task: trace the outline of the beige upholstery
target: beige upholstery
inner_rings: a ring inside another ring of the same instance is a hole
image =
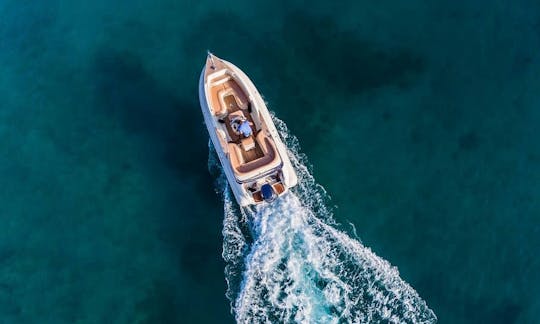
[[[235,109],[246,109],[248,104],[248,100],[247,96],[243,90],[234,79],[232,79],[228,76],[226,76],[222,79],[218,78],[216,81],[212,81],[210,88],[211,96],[210,94],[211,107],[213,114],[221,118],[226,115],[229,110],[226,100],[227,96],[232,96],[230,103],[232,103],[236,106]]]
[[[245,117],[244,113],[240,110],[233,112],[228,115],[229,120],[234,121],[236,118],[245,119]]]
[[[276,148],[272,140],[265,136],[263,132],[259,132],[256,139],[264,154],[264,156],[260,158],[244,164],[241,149],[237,144],[229,143],[229,153],[231,164],[235,174],[239,180],[249,179],[264,171],[269,170],[278,166],[281,164],[281,160]]]
[[[265,135],[263,131],[261,131],[257,134],[256,139],[260,146],[265,156],[267,155],[274,154],[275,151],[276,153],[276,149],[274,144],[272,140]],[[267,144],[265,140],[269,141],[268,142]]]
[[[255,148],[255,142],[252,136],[249,137],[241,139],[241,144],[244,150],[247,151],[251,150],[251,149]]]
[[[219,96],[219,92],[214,89],[212,89],[211,94],[211,101],[212,103],[211,108],[215,116],[221,117],[227,114],[227,108],[225,105],[221,105],[220,103]],[[222,86],[217,86],[220,87]]]
[[[236,169],[244,163],[244,162],[242,153],[240,148],[237,144],[233,143],[228,143],[228,147],[229,157],[233,170],[237,173]]]
[[[224,86],[232,90],[231,94],[234,95],[237,105],[242,109],[247,109],[248,99],[245,92],[236,81],[232,80],[230,80],[224,84]]]

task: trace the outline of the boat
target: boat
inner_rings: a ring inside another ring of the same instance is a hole
[[[199,101],[212,144],[216,152],[234,196],[240,206],[258,205],[264,203],[270,203],[296,185],[298,180],[296,173],[287,154],[287,150],[273,122],[265,102],[252,82],[244,72],[234,65],[208,52],[207,59],[200,76],[199,85]]]

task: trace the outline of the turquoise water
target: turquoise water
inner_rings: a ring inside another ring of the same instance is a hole
[[[224,272],[227,263],[222,258],[224,202],[216,192],[216,175],[208,172],[208,140],[197,99],[197,82],[207,48],[238,65],[251,77],[274,111],[297,137],[312,166],[315,180],[328,190],[338,227],[399,269],[400,279],[409,284],[443,323],[535,323],[540,315],[540,261],[536,257],[540,242],[540,143],[536,134],[540,120],[539,71],[540,7],[536,1],[440,1],[311,3],[308,9],[302,2],[236,2],[122,1],[20,1],[0,0],[0,177],[0,218],[0,320],[7,323],[233,323]]]
[[[298,140],[287,128],[284,122],[274,116],[274,123],[288,148],[288,154],[299,180],[298,185],[271,204],[239,209],[235,204],[223,173],[217,178],[217,189],[221,188],[224,202],[223,257],[227,264],[225,272],[228,287],[227,294],[238,323],[292,323],[435,323],[437,318],[413,288],[400,278],[398,270],[361,243],[340,230],[332,216],[332,208],[328,203],[328,193],[315,180],[304,156],[299,150]],[[209,156],[209,171],[219,170],[218,158],[213,154]]]

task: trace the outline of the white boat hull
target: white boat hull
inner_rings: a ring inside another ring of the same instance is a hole
[[[205,66],[201,74],[199,82],[199,99],[205,122],[212,142],[220,161],[232,191],[236,199],[240,206],[246,206],[256,204],[251,192],[248,191],[243,184],[239,182],[236,176],[228,154],[223,148],[217,133],[216,117],[212,115],[210,104],[209,96],[207,92],[208,88],[205,79]],[[281,172],[281,182],[284,184],[285,192],[297,184],[297,176],[288,156],[287,149],[280,137],[265,103],[258,91],[252,82],[243,71],[231,63],[220,59],[243,85],[247,91],[250,100],[265,122],[265,126],[269,132],[282,161]]]

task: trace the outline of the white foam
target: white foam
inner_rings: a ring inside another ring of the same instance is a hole
[[[357,323],[385,322],[392,323],[436,323],[436,317],[412,287],[400,278],[398,270],[370,250],[335,227],[327,193],[313,178],[304,155],[300,153],[297,139],[289,133],[284,123],[273,116],[275,123],[289,150],[289,156],[299,176],[299,186],[273,203],[255,208],[239,208],[232,197],[224,176],[220,175],[216,183],[224,198],[223,257],[227,264],[225,271],[228,287],[227,294],[238,323],[273,323],[277,322],[330,323],[346,322]],[[209,158],[209,169],[215,168],[218,163],[215,154]]]

